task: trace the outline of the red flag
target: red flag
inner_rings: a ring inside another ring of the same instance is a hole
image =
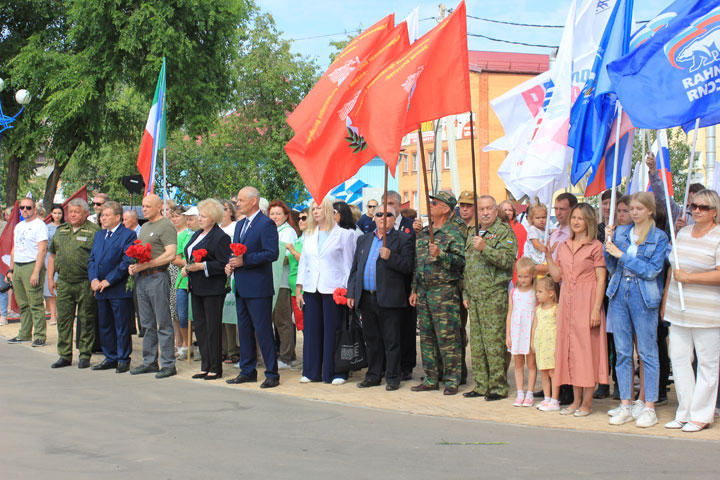
[[[4,276],[6,275],[9,268],[11,251],[12,251],[14,239],[14,228],[20,220],[19,209],[19,202],[16,201],[11,215],[7,222],[5,228],[0,236],[0,273]]]
[[[420,123],[449,115],[463,113],[471,110],[467,38],[466,10],[464,0],[450,16],[410,46],[406,51],[391,62],[373,79],[358,100],[351,115],[370,146],[394,172],[397,162],[403,135],[420,127]]]
[[[87,203],[87,186],[85,185],[82,187],[68,198],[65,202],[62,203],[62,208],[64,212],[64,217],[67,218],[68,216],[68,205],[70,201],[76,198],[83,198]],[[52,222],[51,210],[45,218],[44,217],[44,221],[47,225]]]
[[[376,156],[375,152],[367,146],[360,130],[353,124],[353,120],[348,114],[363,90],[388,61],[407,49],[409,43],[406,23],[403,22],[392,30],[375,52],[371,52],[358,68],[352,79],[347,79],[342,83],[346,92],[328,99],[316,118],[323,119],[324,128],[297,133],[284,149],[297,169],[310,193],[319,203],[331,189],[352,176],[365,164]]]
[[[287,119],[288,123],[296,133],[304,133],[310,130],[318,130],[326,119],[324,113],[328,110],[327,106],[347,88],[345,81],[353,78],[358,73],[358,68],[372,52],[376,51],[393,29],[394,23],[394,15],[392,13],[354,38],[335,59],[328,69]]]

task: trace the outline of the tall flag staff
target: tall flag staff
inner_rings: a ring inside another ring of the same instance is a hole
[[[473,126],[474,119],[472,109],[470,112],[470,120],[471,146],[472,171],[473,187],[474,220],[474,228],[475,236],[479,236],[479,220],[478,215],[477,192],[476,169],[475,149],[474,134],[474,124]]]
[[[689,195],[689,191],[691,179],[693,171],[694,162],[696,151],[698,133],[700,122],[700,118],[697,118],[695,124],[694,131],[694,135],[692,148],[689,159],[688,171],[687,176],[685,192],[683,207],[682,217],[685,221],[687,219],[688,207],[687,209]]]
[[[422,133],[420,127],[417,131],[418,139],[419,150],[421,155],[421,167],[422,171],[425,190],[426,209],[428,217],[428,223],[430,243],[434,243],[434,237],[432,225],[432,219],[430,213],[430,193],[428,183],[426,161],[425,156],[424,145],[422,139]]]

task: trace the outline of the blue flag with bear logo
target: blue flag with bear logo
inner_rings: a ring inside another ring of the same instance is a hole
[[[720,0],[677,0],[632,36],[630,53],[609,64],[607,69],[613,88],[635,128],[662,129],[680,125],[687,131],[693,128],[698,117],[702,127],[720,123]]]

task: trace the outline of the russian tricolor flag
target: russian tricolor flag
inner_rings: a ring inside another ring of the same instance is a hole
[[[651,147],[651,151],[655,155],[658,175],[666,175],[669,195],[673,195],[672,171],[670,164],[670,159],[667,136],[666,131],[663,129],[658,131],[657,138]],[[649,182],[646,191],[651,191]]]
[[[166,87],[165,58],[163,58],[163,62],[155,92],[153,102],[146,124],[137,161],[138,170],[142,176],[146,186],[145,195],[153,193],[157,152],[166,146]]]
[[[616,141],[617,115],[610,131],[611,132],[609,140],[602,158],[594,170],[589,178],[585,192],[585,197],[597,195],[612,187],[613,169]],[[634,137],[634,127],[624,110],[621,117],[618,168],[618,172],[616,176],[616,185],[620,184],[623,177],[629,176],[632,162],[632,148]]]

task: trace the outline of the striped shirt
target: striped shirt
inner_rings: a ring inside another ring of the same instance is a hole
[[[720,327],[720,315],[718,315],[718,305],[720,305],[720,286],[711,286],[687,283],[683,283],[683,291],[686,310],[682,311],[680,306],[677,282],[673,278],[669,287],[664,319],[677,326],[700,328],[715,328]],[[716,226],[701,238],[693,238],[691,234],[694,226],[687,226],[678,233],[676,240],[676,247],[680,265],[680,269],[688,273],[706,272],[714,270],[720,266],[720,226]]]

